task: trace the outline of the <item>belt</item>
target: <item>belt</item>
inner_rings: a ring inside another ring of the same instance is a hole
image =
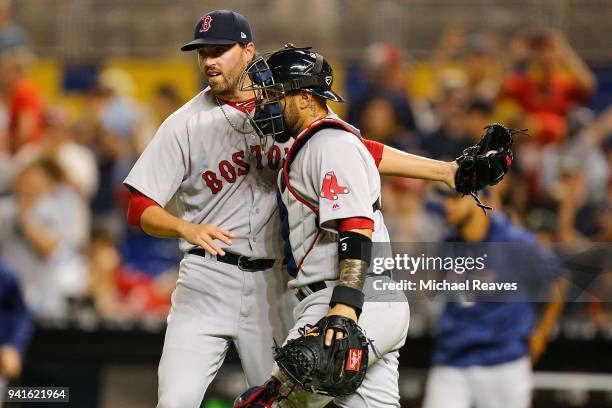
[[[217,255],[216,257],[217,261],[237,266],[242,271],[254,272],[268,269],[274,266],[277,260],[273,259],[252,259],[248,257],[229,252],[225,252],[225,256]],[[201,248],[195,248],[188,251],[188,253],[204,257],[207,257],[207,252]]]
[[[320,290],[327,288],[325,281],[320,281],[309,284],[300,287],[295,290],[295,295],[300,302],[310,295]],[[375,277],[384,276],[391,277],[391,271],[385,271],[379,274],[371,273],[366,274],[366,277]]]

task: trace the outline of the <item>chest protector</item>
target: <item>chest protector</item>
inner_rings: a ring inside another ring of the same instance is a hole
[[[305,197],[291,186],[289,176],[292,164],[301,148],[322,129],[339,129],[350,133],[362,140],[359,130],[347,123],[337,118],[325,118],[316,121],[298,135],[294,143],[286,156],[283,167],[278,177],[278,205],[284,244],[284,255],[287,262],[289,274],[293,277],[297,276],[304,261],[320,239],[322,231],[319,225],[318,201]],[[376,211],[379,207],[379,200],[373,206]],[[338,262],[335,258],[332,262]]]

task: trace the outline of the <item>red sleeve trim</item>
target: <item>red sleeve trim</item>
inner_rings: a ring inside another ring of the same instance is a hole
[[[376,166],[378,167],[382,159],[384,147],[384,144],[381,143],[376,141],[366,139],[362,139],[367,149],[369,150],[375,161]]]
[[[147,197],[138,191],[134,191],[131,196],[128,205],[128,209],[127,216],[129,225],[137,227],[140,227],[140,219],[143,213],[148,207],[152,206],[156,206],[160,207],[160,205],[153,200]]]
[[[374,231],[374,221],[368,218],[362,217],[353,217],[351,218],[347,218],[339,220],[338,225],[338,231],[341,232],[347,231],[355,229],[368,229]]]

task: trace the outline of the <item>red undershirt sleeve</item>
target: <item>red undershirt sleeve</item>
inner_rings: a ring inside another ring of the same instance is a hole
[[[367,149],[369,150],[375,161],[376,166],[378,167],[382,159],[383,152],[384,148],[384,144],[381,143],[376,141],[366,139],[362,139]]]
[[[374,221],[368,218],[362,217],[354,217],[350,218],[346,218],[338,221],[338,231],[340,232],[347,231],[355,229],[365,229],[374,230]]]
[[[137,227],[140,227],[140,220],[143,213],[148,207],[153,206],[160,206],[158,203],[139,192],[135,190],[131,195],[128,205],[127,217],[129,225]]]

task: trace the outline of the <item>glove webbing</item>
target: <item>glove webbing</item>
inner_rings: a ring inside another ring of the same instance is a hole
[[[490,206],[484,204],[479,198],[476,192],[470,192],[471,197],[476,201],[476,205],[483,210],[484,214],[487,215],[487,210],[491,210],[494,209]]]

